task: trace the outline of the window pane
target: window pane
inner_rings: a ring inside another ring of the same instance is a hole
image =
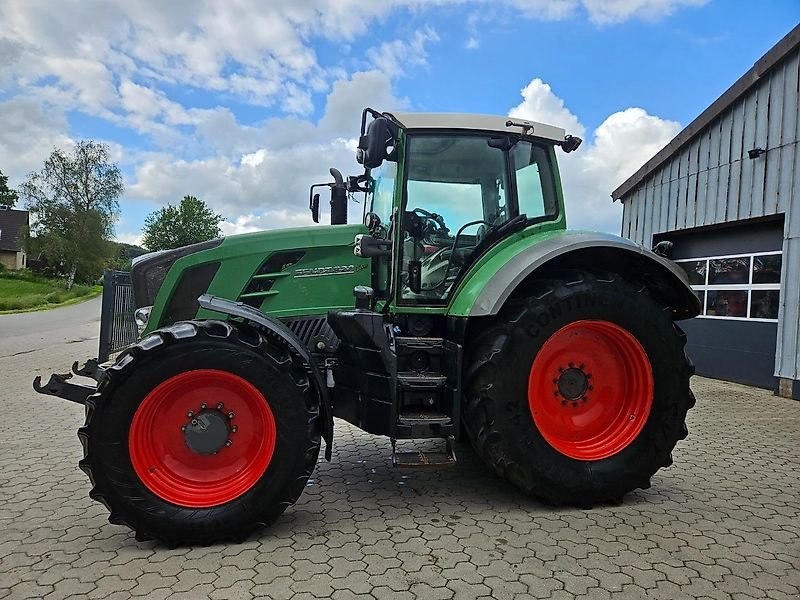
[[[708,290],[707,295],[706,314],[712,316],[747,317],[747,291],[743,290]]]
[[[705,292],[702,290],[694,290],[695,295],[697,296],[701,304],[701,306],[705,306]]]
[[[779,290],[755,290],[751,292],[751,318],[778,319],[779,295]]]
[[[511,158],[516,174],[516,181],[518,194],[519,214],[525,214],[530,219],[544,216],[555,212],[550,190],[552,186],[548,186],[547,174],[551,171],[546,151],[540,147],[524,141],[519,141],[511,151]],[[546,180],[541,179],[544,173]]]
[[[749,284],[750,257],[742,257],[740,258],[716,259],[710,261],[709,279],[708,284]]]
[[[706,264],[707,266],[706,260],[698,260],[700,261],[681,262],[677,263],[687,274],[690,285],[701,285],[705,284]]]
[[[780,279],[782,262],[782,258],[780,254],[759,256],[754,257],[753,272],[753,283],[780,283]]]

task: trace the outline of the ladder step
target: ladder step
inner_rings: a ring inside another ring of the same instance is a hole
[[[457,461],[454,450],[454,438],[451,436],[445,439],[446,443],[446,447],[444,451],[421,450],[401,452],[397,452],[395,446],[396,441],[392,438],[392,465],[398,467],[429,467],[450,466],[455,465]]]
[[[416,413],[401,413],[398,417],[397,422],[402,425],[410,426],[423,425],[445,425],[450,424],[452,420],[450,416],[442,413],[414,412]]]
[[[411,372],[402,372],[397,374],[397,380],[399,385],[404,388],[438,389],[446,385],[447,381],[447,377],[443,375],[422,374]]]

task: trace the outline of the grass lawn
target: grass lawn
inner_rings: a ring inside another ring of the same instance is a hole
[[[27,274],[0,273],[0,312],[17,312],[46,309],[65,304],[69,304],[98,295],[103,289],[99,286],[92,286],[74,285],[72,289],[67,292],[65,281],[34,276]]]

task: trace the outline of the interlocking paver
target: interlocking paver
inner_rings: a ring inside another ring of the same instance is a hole
[[[76,467],[81,451],[74,432],[84,419],[80,406],[34,394],[29,385],[33,375],[67,371],[73,359],[93,354],[97,341],[65,342],[96,336],[97,322],[76,325],[55,335],[50,345],[32,344],[38,350],[21,355],[26,340],[3,340],[0,320],[0,389],[4,393],[5,425],[0,431],[0,598],[274,598],[489,598],[705,598],[718,599],[800,598],[800,403],[773,397],[769,392],[700,378],[692,380],[699,401],[689,417],[690,436],[674,451],[675,465],[655,475],[652,488],[633,493],[619,506],[603,506],[590,510],[550,507],[528,498],[493,476],[466,446],[459,448],[459,465],[446,470],[396,470],[390,466],[389,442],[337,421],[333,463],[320,462],[302,498],[270,529],[258,532],[243,544],[174,549],[136,541],[128,530],[108,523],[105,509],[87,498],[89,483]]]

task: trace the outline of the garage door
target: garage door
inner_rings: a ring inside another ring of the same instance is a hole
[[[774,373],[782,261],[783,219],[757,222],[740,222],[734,226],[660,234],[654,241],[669,239],[674,245],[669,255],[686,271],[695,292],[704,307],[700,317],[679,323],[688,335],[687,352],[696,365],[698,374],[772,389],[775,384]]]

